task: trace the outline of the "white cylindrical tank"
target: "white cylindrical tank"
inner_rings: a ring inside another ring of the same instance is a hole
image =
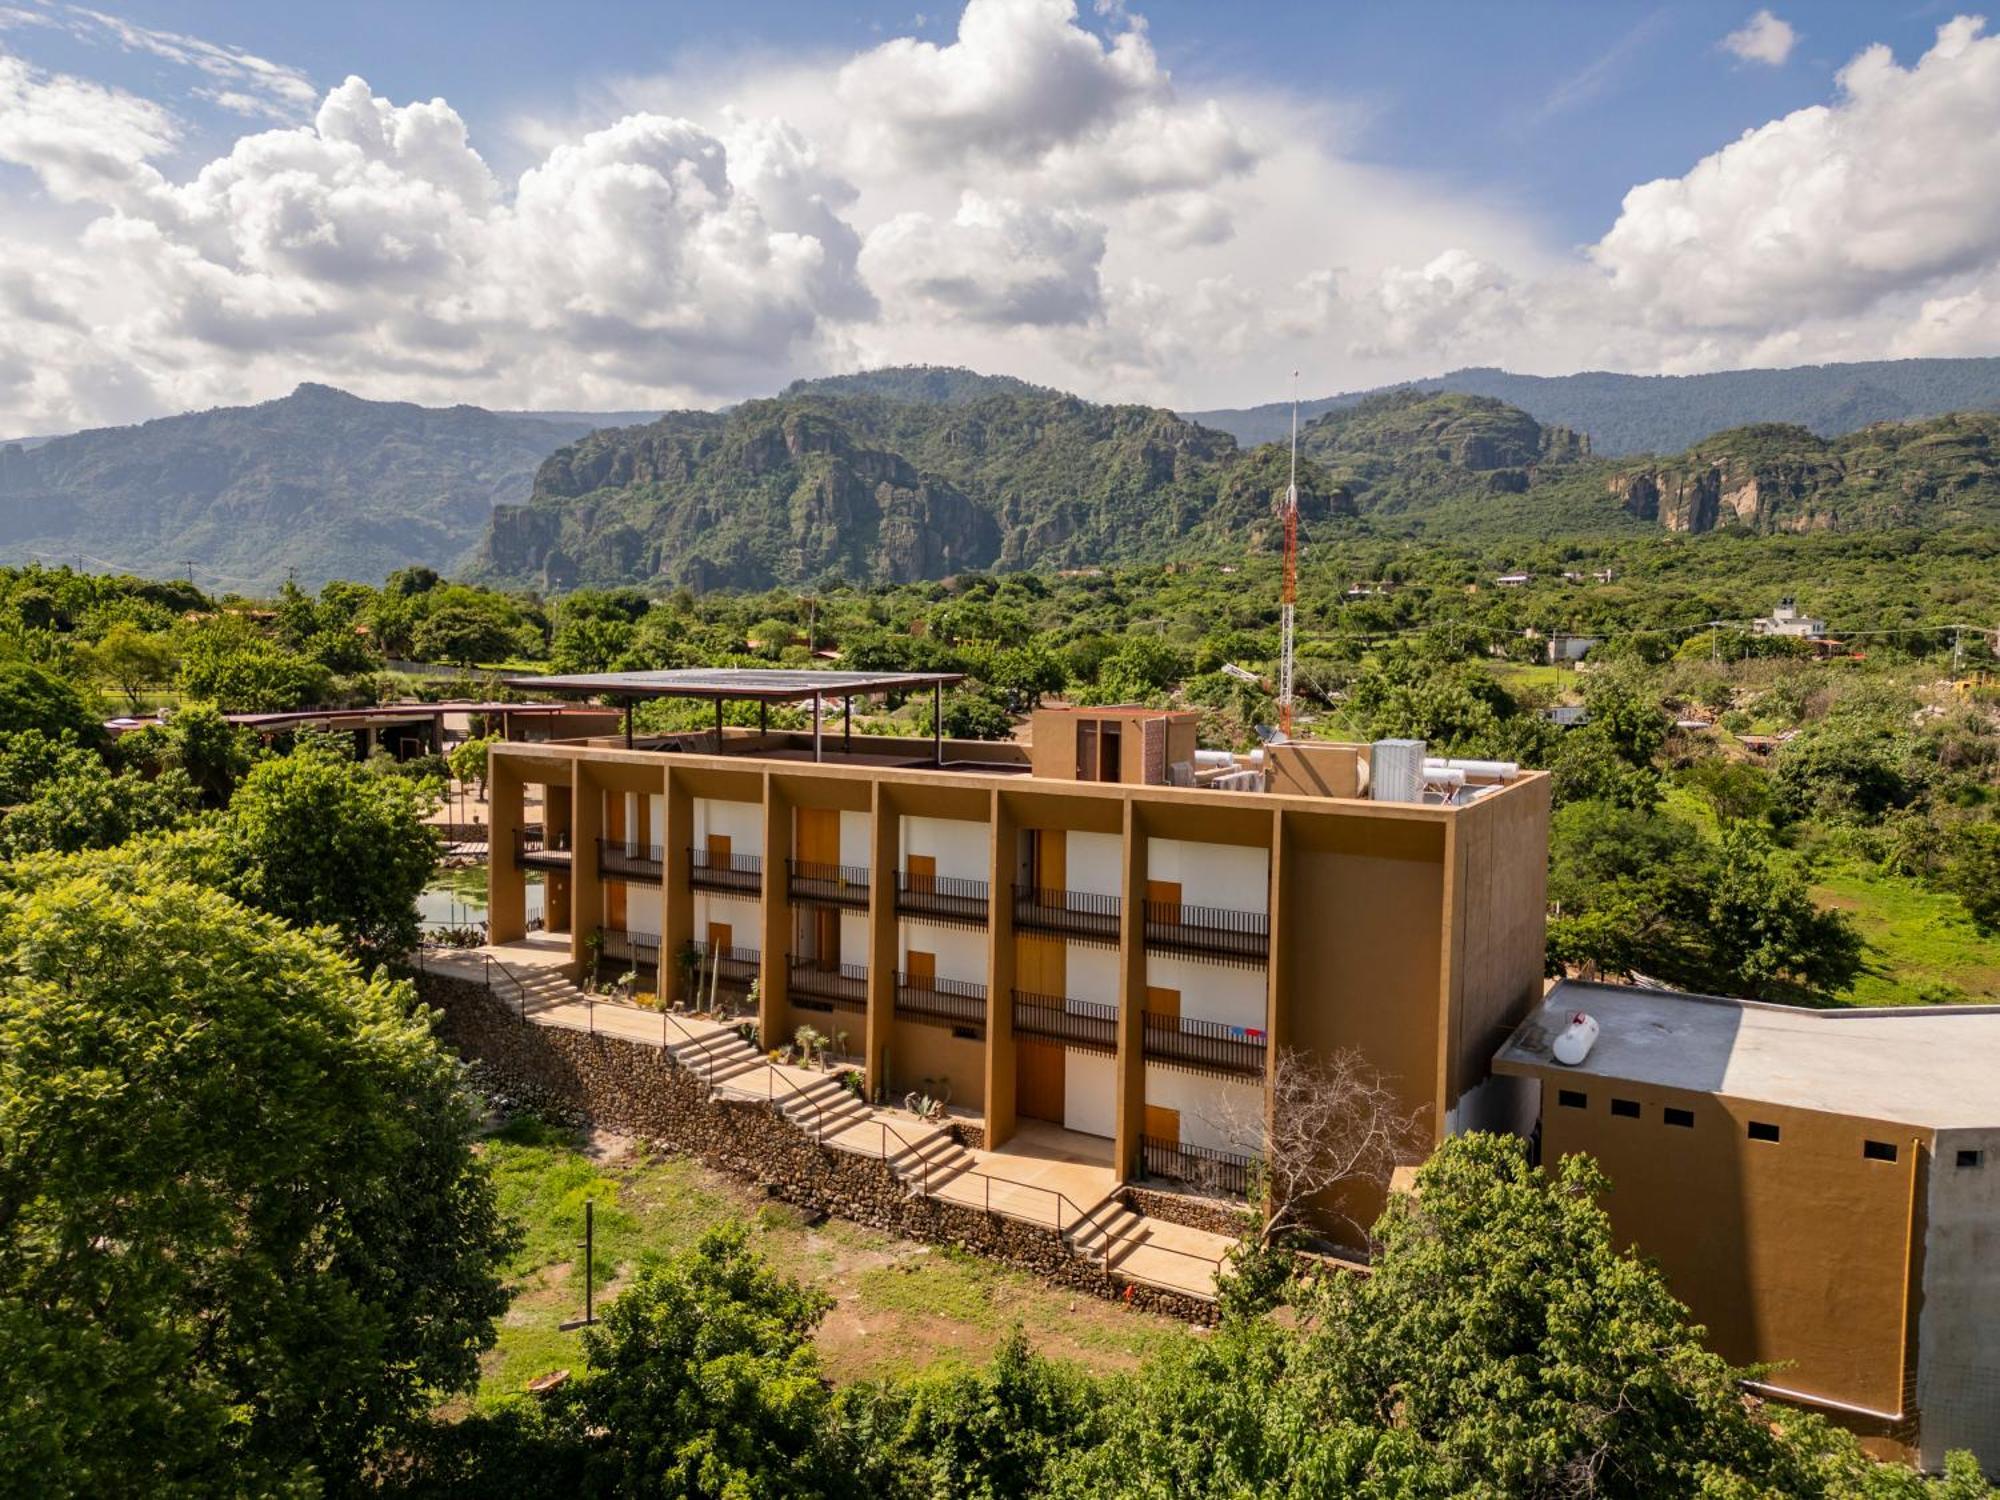
[[[1576,1012],[1571,1017],[1567,1026],[1555,1039],[1552,1045],[1552,1053],[1555,1059],[1567,1066],[1576,1066],[1584,1062],[1598,1037],[1600,1029],[1598,1021],[1586,1012]]]
[[[1464,771],[1469,775],[1508,781],[1514,779],[1519,773],[1518,763],[1501,761],[1458,758],[1427,758],[1425,764],[1427,769],[1434,767]]]

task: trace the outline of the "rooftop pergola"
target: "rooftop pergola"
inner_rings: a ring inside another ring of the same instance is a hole
[[[768,732],[769,705],[811,702],[814,761],[823,759],[822,706],[828,697],[843,700],[843,753],[852,751],[852,699],[889,693],[905,694],[930,688],[933,704],[933,747],[935,763],[943,766],[942,689],[963,679],[963,673],[881,673],[780,669],[690,668],[649,671],[591,673],[506,679],[509,688],[567,698],[605,698],[624,707],[626,746],[633,745],[632,706],[647,699],[677,698],[713,701],[718,752],[723,749],[724,704],[730,701],[754,701],[759,704],[760,732]]]

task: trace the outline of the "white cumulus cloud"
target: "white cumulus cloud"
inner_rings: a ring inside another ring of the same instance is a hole
[[[1760,9],[1739,29],[1726,35],[1719,45],[1740,60],[1776,67],[1783,65],[1789,58],[1798,40],[1797,33],[1791,25],[1767,9]]]

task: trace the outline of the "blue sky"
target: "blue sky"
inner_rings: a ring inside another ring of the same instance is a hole
[[[1087,391],[1188,405],[1270,398],[1294,365],[1315,391],[1475,364],[1677,370],[1901,354],[1995,352],[2000,329],[2000,41],[1947,6],[1824,3],[1255,5],[982,0],[927,9],[801,3],[169,4],[0,0],[0,431],[269,395],[311,377],[378,394],[523,405],[709,403],[768,389],[793,375],[896,358],[978,363]]]

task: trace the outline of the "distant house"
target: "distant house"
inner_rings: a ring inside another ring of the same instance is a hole
[[[1578,635],[1554,634],[1547,639],[1547,661],[1553,665],[1581,661],[1589,651],[1600,643],[1599,638]]]
[[[1502,587],[1516,587],[1533,583],[1535,574],[1527,572],[1500,574],[1494,580],[1495,584]]]
[[[1581,727],[1589,722],[1588,709],[1583,705],[1557,705],[1544,709],[1543,714],[1547,720],[1564,729]]]
[[[1793,597],[1782,598],[1771,615],[1752,620],[1752,630],[1756,635],[1817,641],[1824,637],[1826,628],[1823,620],[1802,615],[1797,609]]]

